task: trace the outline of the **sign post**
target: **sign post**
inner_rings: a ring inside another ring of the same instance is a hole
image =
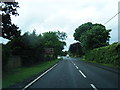
[[[54,53],[54,48],[45,48],[45,54],[48,55],[53,55]]]
[[[45,53],[46,59],[51,61],[53,58],[54,52],[54,48],[45,48]]]

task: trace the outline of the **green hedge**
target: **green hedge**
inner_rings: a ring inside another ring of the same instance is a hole
[[[120,43],[117,42],[112,44],[111,45],[98,48],[91,50],[91,51],[87,53],[86,52],[85,59],[89,61],[93,61],[98,63],[109,64],[115,65],[119,67],[120,67]]]
[[[11,55],[11,49],[9,47],[2,44],[2,69],[3,71],[6,70],[6,66],[10,55]]]

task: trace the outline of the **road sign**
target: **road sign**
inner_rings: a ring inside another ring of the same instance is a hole
[[[54,53],[54,48],[45,48],[45,54],[49,55],[53,55]]]

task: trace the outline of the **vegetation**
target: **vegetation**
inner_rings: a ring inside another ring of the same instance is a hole
[[[59,60],[47,61],[45,61],[40,64],[35,65],[30,67],[23,67],[12,69],[11,71],[7,72],[6,71],[3,75],[3,83],[2,81],[3,85],[3,88],[5,88],[15,84],[19,82],[25,81],[24,80],[29,78],[33,76],[39,74],[37,73],[42,73],[43,72],[52,66],[60,60],[59,58]]]
[[[2,37],[11,40],[5,45],[3,45],[2,55],[3,77],[3,87],[7,87],[30,77],[44,71],[56,63],[59,60],[56,60],[58,56],[62,55],[66,55],[70,53],[75,56],[80,56],[85,55],[85,60],[90,61],[97,62],[95,63],[109,64],[116,65],[118,68],[120,65],[120,56],[118,55],[120,52],[120,43],[115,43],[111,45],[109,45],[110,31],[112,30],[106,30],[105,26],[101,24],[93,24],[90,22],[81,25],[77,28],[75,29],[74,38],[75,40],[79,41],[79,42],[71,44],[69,50],[69,52],[63,50],[66,43],[64,40],[66,40],[67,36],[65,32],[59,32],[61,31],[53,32],[51,31],[47,32],[37,35],[35,30],[31,33],[27,32],[22,35],[20,30],[19,29],[18,31],[19,27],[11,22],[11,15],[20,15],[17,13],[17,9],[19,6],[17,2],[2,2]],[[10,55],[17,55],[21,57],[22,61],[22,66],[19,68],[13,69],[10,71],[6,72],[7,70],[6,66],[9,59]],[[47,48],[51,49],[52,47],[53,53],[46,54],[45,49]],[[35,64],[40,63],[39,66]]]
[[[82,45],[85,52],[86,52],[95,48],[97,48],[108,45],[110,44],[108,42],[110,37],[109,34],[111,33],[108,33],[112,30],[106,30],[105,26],[104,26],[101,24],[93,24],[90,22],[83,24],[76,29],[74,35],[74,39],[81,42]]]
[[[21,57],[22,59],[22,66],[29,66],[35,64],[39,62],[56,59],[58,55],[62,55],[63,52],[61,51],[65,48],[63,47],[67,44],[65,42],[60,40],[59,37],[63,38],[62,39],[62,40],[66,38],[66,36],[65,35],[61,36],[57,36],[60,35],[62,35],[62,33],[60,34],[57,33],[59,32],[46,32],[41,35],[40,33],[40,35],[36,35],[35,31],[34,30],[31,34],[28,32],[24,33],[23,35],[18,38],[15,38],[7,43],[8,44],[4,45],[3,50],[3,70],[5,70],[5,66],[7,63],[7,61],[10,55],[17,55]],[[53,48],[54,50],[54,54],[52,55],[47,55],[45,52],[45,48]]]
[[[3,2],[1,3],[2,7],[2,37],[7,39],[11,40],[15,37],[19,37],[21,32],[19,31],[21,30],[17,30],[20,28],[16,26],[18,25],[13,24],[11,21],[11,15],[15,15],[15,16],[19,15],[17,12],[17,8],[19,7],[18,2]]]
[[[120,43],[117,42],[112,44],[113,45],[109,45],[110,31],[112,30],[106,30],[105,26],[104,26],[101,24],[93,24],[90,22],[80,25],[78,28],[76,28],[74,35],[73,35],[75,40],[80,41],[79,46],[81,46],[78,50],[77,43],[75,43],[71,44],[69,50],[72,55],[76,56],[76,55],[78,56],[85,55],[81,57],[85,57],[83,59],[89,62],[99,63],[103,65],[104,63],[104,65],[111,66],[120,67],[120,58],[119,53],[120,55]]]
[[[9,55],[10,57],[11,49],[10,48],[2,44],[2,66],[3,72],[5,70],[6,66],[6,65],[8,61]]]
[[[61,50],[63,50],[65,45],[66,45],[66,42],[64,41],[67,37],[66,33],[62,32],[47,32],[37,35],[35,31],[35,30],[31,33],[27,32],[22,35],[20,35],[21,31],[20,33],[19,27],[18,27],[14,24],[11,21],[11,15],[18,15],[17,10],[17,9],[19,6],[17,2],[2,2],[2,37],[10,40],[7,44],[3,45],[2,56],[2,61],[3,79],[3,87],[7,87],[28,78],[38,73],[42,72],[50,67],[55,64],[59,60],[56,60],[59,55],[62,55],[66,53]],[[6,67],[6,66],[11,55],[15,56],[16,55],[20,56],[22,61],[22,65],[20,68],[12,69],[8,71]],[[46,54],[45,49],[46,48],[53,48],[53,54]],[[37,65],[35,65],[39,63],[41,64]],[[19,77],[21,78],[18,78]]]
[[[114,43],[111,45],[102,47],[94,49],[89,52],[85,54],[85,60],[90,61],[91,61],[104,64],[111,64],[115,66],[120,68],[120,55],[119,57],[120,51],[120,43]]]
[[[2,61],[3,71],[5,71],[8,60],[9,60],[9,56],[13,55],[17,55],[21,57],[22,59],[22,66],[30,66],[37,63],[49,60],[52,60],[56,59],[58,55],[61,55],[65,52],[61,51],[63,50],[65,45],[66,45],[66,42],[64,41],[67,37],[66,33],[62,32],[47,32],[37,35],[35,31],[35,30],[31,33],[27,32],[22,35],[20,35],[20,30],[17,30],[20,28],[16,26],[16,25],[11,22],[11,15],[15,15],[15,16],[19,15],[17,11],[18,6],[19,8],[18,2],[2,2],[2,28],[3,26],[2,33],[3,34],[2,36],[3,38],[11,40],[5,45],[3,45],[3,59]],[[46,48],[53,48],[53,54],[46,54],[45,49]]]

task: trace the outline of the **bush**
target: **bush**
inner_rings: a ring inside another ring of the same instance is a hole
[[[94,61],[98,63],[108,64],[112,64],[118,66],[120,66],[120,43],[114,43],[111,45],[102,47],[94,49],[89,52],[85,54],[85,59],[90,61]]]
[[[11,51],[10,47],[6,46],[7,45],[2,45],[2,66],[3,72],[6,68],[6,67],[9,57],[11,53]]]

